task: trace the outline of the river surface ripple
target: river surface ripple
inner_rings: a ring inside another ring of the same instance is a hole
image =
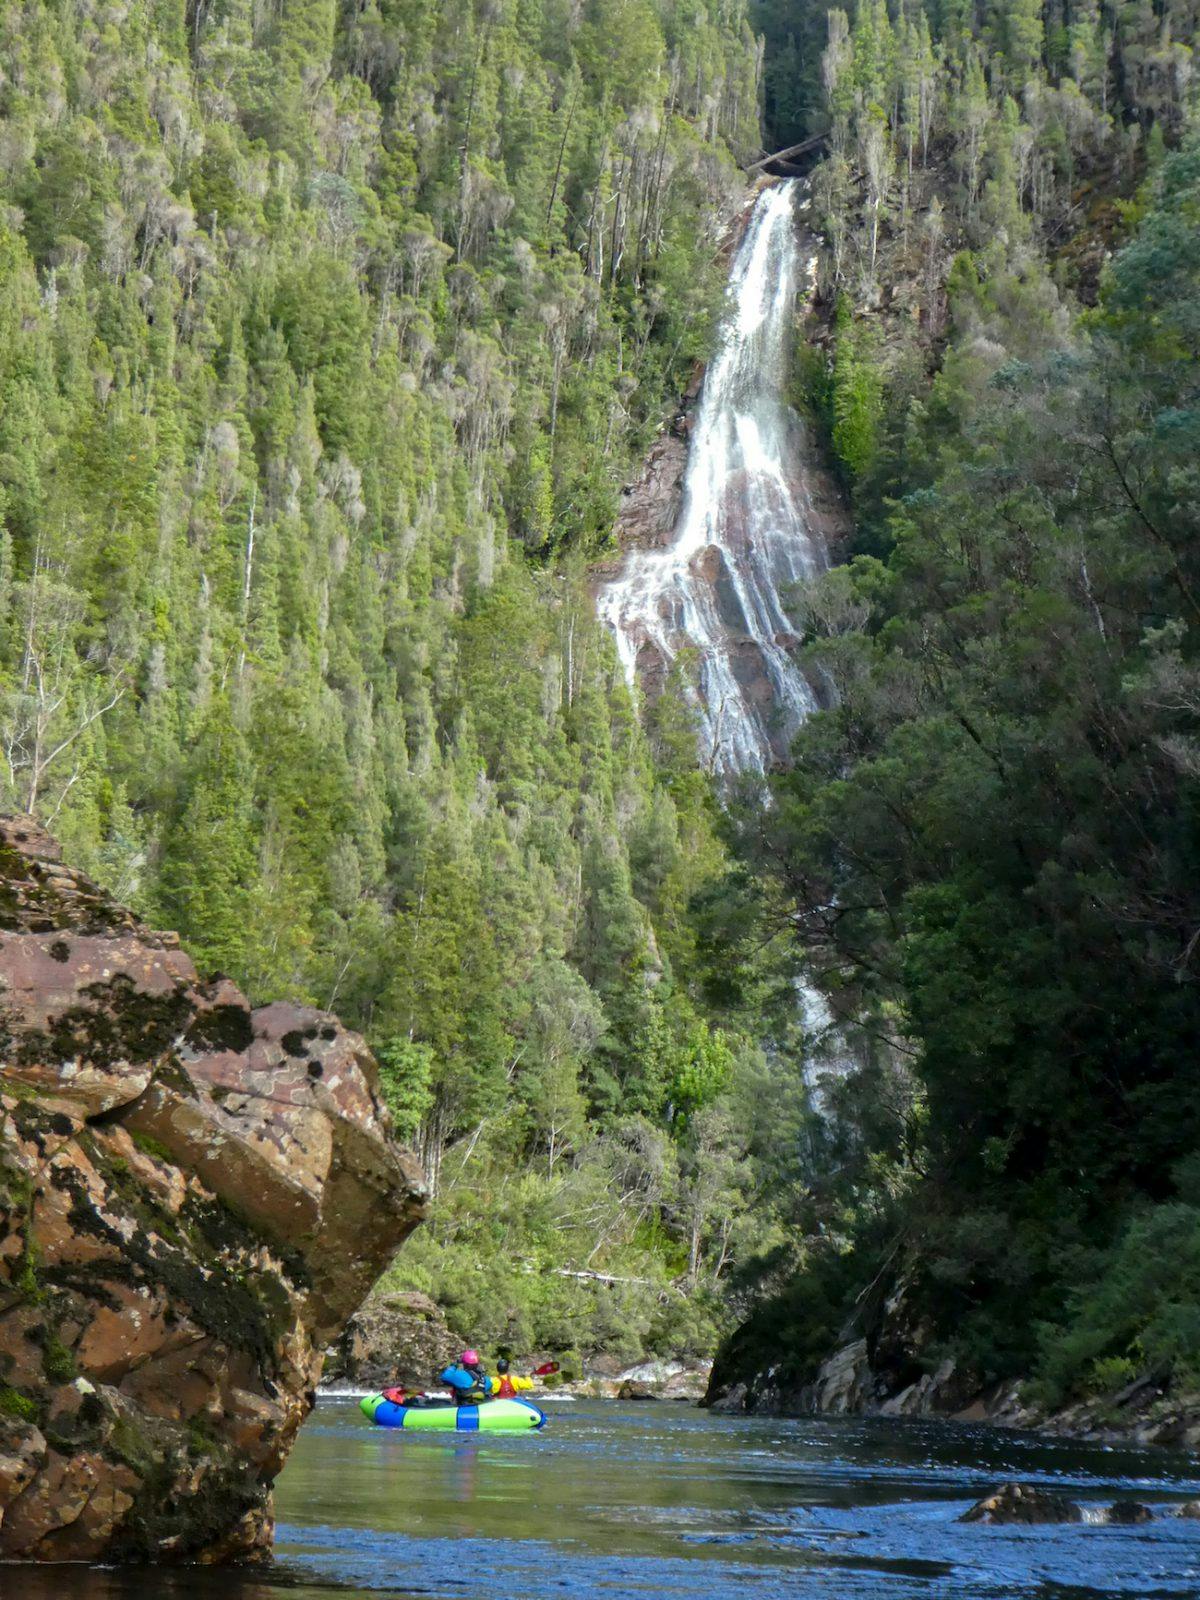
[[[1173,1504],[1200,1495],[1200,1461],[1188,1456],[1039,1439],[976,1427],[877,1420],[781,1420],[719,1417],[679,1404],[551,1403],[549,1427],[541,1434],[512,1437],[413,1435],[370,1427],[350,1398],[322,1398],[278,1484],[278,1566],[270,1575],[0,1567],[0,1593],[7,1600],[305,1600],[453,1597],[457,1600],[724,1600],[1092,1600],[1107,1597],[1200,1597],[1200,1524],[1163,1516]],[[1015,1529],[962,1525],[956,1518],[986,1490],[1009,1478],[1046,1484],[1093,1505],[1131,1497],[1152,1505],[1158,1520],[1139,1527],[1075,1526]]]

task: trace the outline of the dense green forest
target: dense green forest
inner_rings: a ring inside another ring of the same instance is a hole
[[[882,1300],[903,1284],[906,1325],[923,1331],[897,1384],[951,1355],[980,1382],[1032,1373],[1046,1402],[1113,1391],[1143,1372],[1200,1380],[1200,1118],[1194,1057],[1200,1030],[1200,761],[1197,744],[1200,547],[1200,148],[1191,135],[1194,5],[860,4],[855,11],[766,0],[768,106],[779,138],[817,128],[830,136],[812,191],[825,238],[820,305],[807,328],[796,390],[842,470],[857,516],[850,559],[796,597],[809,660],[836,688],[837,704],[807,724],[767,811],[752,797],[738,823],[747,855],[770,887],[764,928],[799,936],[864,1060],[841,1094],[842,1161],[814,1172],[785,1257],[775,1262],[770,1296],[727,1357],[731,1369],[783,1354],[799,1382],[849,1327],[877,1335]]]
[[[376,1046],[398,1130],[419,1147],[438,1192],[430,1223],[398,1258],[394,1281],[431,1290],[477,1343],[701,1352],[749,1308],[736,1358],[783,1349],[798,1380],[881,1288],[903,1280],[931,1362],[950,1352],[983,1378],[1033,1372],[1052,1401],[1151,1369],[1194,1376],[1200,1323],[1200,1162],[1194,1080],[1200,905],[1197,853],[1200,151],[1190,137],[1195,4],[769,0],[16,0],[0,9],[0,741],[4,800],[51,823],[73,859],[257,998],[288,995],[335,1008]],[[807,662],[837,694],[800,734],[789,770],[726,806],[698,767],[684,678],[639,709],[592,614],[587,563],[607,550],[620,490],[710,346],[728,226],[746,196],[738,165],[761,146],[823,132],[811,214],[824,239],[813,310],[798,327],[795,397],[839,470],[856,519],[844,562],[793,597]],[[857,1065],[819,1110],[810,1105],[796,979],[803,964],[829,995]]]
[[[758,148],[758,45],[736,0],[20,0],[0,7],[0,739],[5,804],[39,812],[81,864],[158,924],[178,928],[202,968],[227,970],[256,999],[289,995],[335,1008],[377,1047],[400,1132],[417,1142],[439,1194],[430,1226],[399,1260],[403,1282],[432,1289],[478,1343],[706,1348],[724,1314],[712,1288],[733,1257],[779,1226],[769,1202],[750,1220],[739,1202],[805,1112],[797,1077],[771,1078],[779,1112],[765,1121],[758,1011],[714,997],[698,902],[729,872],[710,791],[696,768],[683,703],[669,696],[646,731],[592,613],[584,563],[608,543],[618,492],[705,351],[723,286],[722,237],[744,194],[737,163]]]

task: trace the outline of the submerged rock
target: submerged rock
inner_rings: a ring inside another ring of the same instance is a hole
[[[965,1523],[1008,1524],[1080,1523],[1085,1519],[1080,1506],[1063,1495],[1035,1486],[1009,1482],[982,1499],[959,1519]]]
[[[1134,1526],[1154,1521],[1154,1514],[1148,1506],[1136,1501],[1119,1501],[1105,1507],[1089,1506],[1085,1509],[1065,1496],[1037,1486],[1009,1482],[980,1501],[961,1517],[960,1521],[1002,1525],[1024,1525],[1086,1522],[1093,1525]]]
[[[154,932],[61,860],[54,842],[29,818],[0,817],[0,1558],[55,1560],[251,1559],[271,1543],[270,1488],[311,1405],[323,1353],[422,1212],[425,1188],[417,1165],[388,1137],[366,1044],[326,1013],[285,1003],[253,1009],[228,979],[201,980],[174,935]]]

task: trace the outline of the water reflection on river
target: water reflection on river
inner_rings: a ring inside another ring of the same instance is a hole
[[[229,1574],[33,1573],[0,1568],[0,1594],[13,1600],[329,1600],[330,1585],[359,1600],[425,1596],[478,1600],[644,1600],[721,1600],[1087,1600],[1097,1597],[1200,1597],[1200,1523],[1162,1517],[1147,1526],[999,1529],[959,1524],[955,1518],[983,1491],[1008,1477],[1052,1484],[1087,1502],[1136,1497],[1160,1509],[1200,1493],[1200,1463],[1189,1457],[1034,1440],[981,1429],[874,1421],[784,1421],[716,1417],[678,1405],[561,1404],[544,1433],[514,1437],[407,1435],[369,1427],[351,1400],[322,1400],[278,1485],[280,1571],[269,1578],[233,1579]]]

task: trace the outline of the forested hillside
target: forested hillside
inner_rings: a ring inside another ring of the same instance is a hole
[[[1191,133],[1192,6],[913,5],[896,12],[866,0],[853,12],[772,0],[760,9],[773,39],[794,38],[800,60],[768,56],[768,93],[779,136],[827,128],[828,152],[812,181],[828,244],[797,392],[837,458],[858,514],[851,560],[796,597],[811,666],[836,687],[837,703],[805,727],[768,813],[751,802],[743,816],[744,845],[779,898],[765,930],[799,931],[814,967],[869,1059],[840,1106],[849,1159],[815,1174],[795,1227],[792,1278],[727,1353],[726,1374],[780,1359],[800,1383],[840,1337],[865,1333],[887,1394],[952,1356],[961,1390],[1032,1372],[1045,1402],[1112,1393],[1143,1373],[1196,1386],[1200,1325],[1200,1129],[1194,1054],[1200,1031],[1198,804],[1200,506],[1200,152]]]
[[[477,1341],[703,1345],[713,1337],[710,1285],[736,1247],[735,1195],[749,1184],[751,1088],[759,1057],[737,1007],[713,1010],[692,900],[727,869],[682,712],[668,696],[648,741],[592,611],[581,564],[608,541],[618,491],[704,352],[722,286],[721,237],[743,199],[737,163],[758,146],[757,49],[739,0],[284,0],[17,0],[0,8],[0,740],[4,801],[52,822],[71,858],[260,998],[311,998],[365,1030],[383,1060],[400,1130],[417,1141],[441,1194],[428,1235],[401,1262],[406,1281],[435,1289]],[[638,1279],[605,1292],[550,1268]]]
[[[477,1343],[703,1351],[751,1295],[760,1305],[735,1355],[787,1351],[796,1379],[900,1281],[928,1363],[950,1352],[981,1379],[1035,1371],[1051,1400],[1161,1370],[1194,1377],[1200,1310],[1200,1175],[1192,1058],[1199,1033],[1197,839],[1200,154],[1190,137],[1196,9],[1189,1],[1063,5],[712,0],[16,0],[0,9],[0,763],[5,802],[52,822],[73,860],[259,998],[290,996],[334,1007],[376,1046],[399,1130],[418,1144],[439,1192],[431,1224],[399,1260],[398,1281],[432,1290]],[[710,346],[728,226],[746,199],[738,164],[759,148],[761,107],[770,144],[825,132],[810,214],[824,236],[814,312],[798,332],[795,398],[839,469],[857,524],[847,563],[794,596],[808,667],[830,692],[765,806],[758,788],[725,817],[696,759],[684,661],[643,721],[593,615],[586,564],[607,548],[621,488]],[[860,1066],[815,1116],[794,984],[802,960],[831,996]]]

